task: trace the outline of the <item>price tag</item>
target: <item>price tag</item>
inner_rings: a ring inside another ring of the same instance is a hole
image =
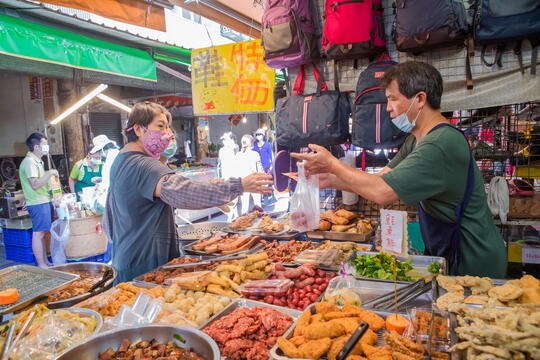
[[[535,264],[540,264],[540,248],[536,247],[523,247],[522,250],[522,263]]]
[[[381,234],[383,251],[396,255],[407,256],[407,213],[403,211],[386,210],[380,209],[381,222]]]

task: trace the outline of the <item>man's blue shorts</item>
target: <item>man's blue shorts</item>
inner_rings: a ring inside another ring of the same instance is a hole
[[[53,207],[51,202],[37,205],[28,205],[27,208],[31,218],[32,224],[33,232],[48,231],[51,229],[51,225],[53,220]]]

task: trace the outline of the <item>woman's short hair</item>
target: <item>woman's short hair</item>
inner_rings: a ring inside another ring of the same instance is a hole
[[[169,123],[171,120],[171,116],[167,109],[161,105],[147,101],[138,103],[133,106],[129,116],[125,132],[128,142],[133,142],[138,140],[138,137],[135,132],[133,128],[136,125],[142,126],[146,128],[153,120],[157,115],[161,114],[165,114]]]

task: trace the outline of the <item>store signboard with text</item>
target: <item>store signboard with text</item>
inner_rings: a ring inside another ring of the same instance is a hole
[[[263,61],[264,52],[260,40],[254,40],[206,48],[192,50],[192,87],[193,109],[195,115],[225,114],[270,111],[274,109],[273,92],[275,81],[275,69],[269,68]]]
[[[383,251],[394,255],[407,257],[408,252],[407,216],[407,212],[403,211],[387,210],[381,209],[380,212],[381,234],[382,246]]]

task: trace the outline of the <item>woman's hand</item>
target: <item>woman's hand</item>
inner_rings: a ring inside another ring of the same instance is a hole
[[[254,173],[250,175],[241,179],[242,184],[244,192],[255,193],[268,194],[272,192],[272,188],[271,186],[273,183],[272,176],[262,173]]]
[[[339,160],[333,156],[330,152],[323,147],[314,144],[310,144],[309,148],[315,152],[313,153],[304,154],[296,153],[291,153],[291,156],[297,159],[301,160],[305,160],[304,168],[308,175],[315,174],[328,173],[332,173],[332,167],[334,162]]]

